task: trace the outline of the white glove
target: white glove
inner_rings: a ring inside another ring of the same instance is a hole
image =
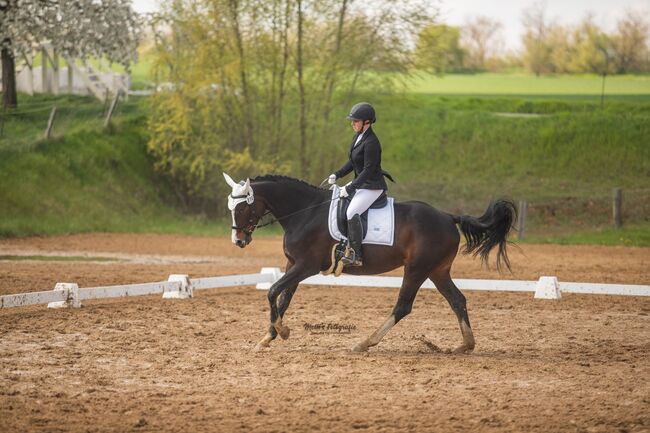
[[[331,174],[328,179],[328,184],[331,185],[335,184],[337,178],[335,174]]]
[[[346,187],[344,187],[340,189],[339,194],[340,197],[348,197],[349,195],[347,190]]]

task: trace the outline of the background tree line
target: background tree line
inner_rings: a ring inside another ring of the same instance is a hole
[[[425,1],[403,1],[398,9],[390,0],[373,2],[372,9],[354,0],[275,0],[264,2],[248,0],[176,0],[152,20],[155,43],[155,73],[157,81],[169,83],[163,91],[156,92],[151,101],[149,150],[154,155],[157,169],[171,177],[179,197],[190,207],[210,211],[222,206],[225,190],[221,172],[226,171],[240,178],[266,172],[285,173],[314,182],[321,180],[344,162],[351,131],[345,115],[360,93],[370,89],[386,89],[413,66],[410,45],[413,36],[434,19],[435,11],[427,10]]]
[[[416,51],[417,66],[435,73],[458,72],[500,71],[506,69],[523,68],[537,75],[556,73],[595,73],[600,75],[650,72],[650,23],[647,15],[629,10],[618,20],[615,31],[608,33],[599,27],[591,14],[586,15],[582,21],[574,25],[561,25],[551,20],[546,16],[543,4],[537,3],[524,10],[522,21],[525,30],[522,36],[522,50],[518,53],[505,53],[502,47],[501,23],[488,17],[480,16],[468,18],[463,26],[455,27],[437,23],[426,26],[418,36]]]

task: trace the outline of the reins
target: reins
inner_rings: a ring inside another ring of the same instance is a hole
[[[312,206],[307,207],[291,213],[278,218],[275,217],[270,221],[261,225],[256,225],[255,228],[259,228],[267,226],[286,218],[320,206],[330,203],[334,199],[330,199]],[[268,209],[261,218],[271,213]]]
[[[276,217],[274,216],[272,220],[261,225],[256,224],[252,224],[252,218],[249,219],[249,225],[245,227],[230,226],[233,229],[238,229],[244,231],[247,235],[251,235],[255,229],[264,227],[275,223],[286,218],[290,217],[332,202],[335,199],[330,199],[319,203],[299,210],[288,214],[281,217]],[[269,214],[271,214],[271,210],[267,210],[258,220],[258,222],[264,217]],[[231,195],[232,198],[235,199],[247,198],[247,195],[235,196]],[[248,206],[253,206],[252,200],[251,202],[246,201]],[[252,216],[256,216],[255,209],[253,207]]]

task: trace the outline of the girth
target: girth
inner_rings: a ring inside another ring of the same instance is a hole
[[[347,237],[348,231],[347,218],[346,213],[352,197],[344,197],[339,199],[337,211],[337,223],[339,230],[343,236]],[[382,208],[387,205],[388,199],[385,190],[362,215],[361,213],[361,219],[363,230],[363,237],[364,239],[367,232],[368,222],[368,210],[373,209]]]

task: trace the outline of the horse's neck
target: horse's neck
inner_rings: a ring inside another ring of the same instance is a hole
[[[266,202],[267,206],[271,212],[276,218],[280,219],[288,216],[294,214],[298,217],[304,216],[302,211],[326,199],[325,194],[305,186],[297,184],[274,182],[261,182],[252,185],[255,195],[260,197]]]

